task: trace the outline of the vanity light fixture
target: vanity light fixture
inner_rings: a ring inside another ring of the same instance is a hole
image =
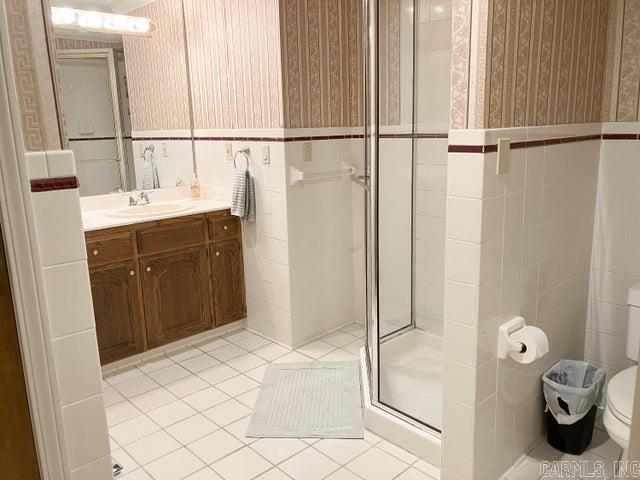
[[[156,28],[155,23],[149,19],[144,17],[138,17],[94,11],[81,10],[63,7],[51,7],[51,19],[55,28],[103,33],[114,33],[128,35],[149,36]]]

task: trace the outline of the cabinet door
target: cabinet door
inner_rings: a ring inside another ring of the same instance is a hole
[[[211,262],[215,325],[218,326],[245,318],[246,312],[244,273],[241,242],[236,239],[212,243],[210,255]]]
[[[211,328],[213,323],[210,308],[210,291],[209,272],[206,246],[193,249],[141,258],[143,300],[149,348],[151,348],[171,342]]]
[[[137,282],[137,274],[133,260],[117,264],[98,268],[90,269],[90,277],[98,343],[101,363],[106,364],[141,352],[144,348],[139,293]]]

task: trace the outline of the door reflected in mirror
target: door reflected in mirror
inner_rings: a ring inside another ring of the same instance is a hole
[[[101,7],[101,12],[146,18],[154,25],[153,30],[144,35],[113,34],[99,28],[76,30],[72,28],[55,28],[56,64],[59,81],[58,108],[64,127],[66,148],[74,150],[81,195],[96,195],[123,191],[162,188],[190,182],[195,174],[193,146],[191,102],[189,97],[188,74],[182,0],[155,0],[129,11],[111,11],[107,6]],[[54,1],[52,5],[88,10],[85,0]]]

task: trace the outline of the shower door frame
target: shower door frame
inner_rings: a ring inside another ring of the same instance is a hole
[[[379,134],[379,68],[378,25],[379,19],[378,0],[363,0],[364,84],[364,105],[365,174],[369,179],[369,188],[365,203],[366,233],[366,312],[365,355],[366,369],[369,379],[371,402],[373,406],[414,427],[439,439],[442,431],[380,400],[379,345],[415,327],[413,287],[411,293],[411,323],[381,337],[379,327],[379,261],[378,222],[379,204],[378,200]],[[412,190],[415,172],[415,109],[416,93],[414,76],[412,91]],[[413,217],[415,192],[412,191],[411,231],[414,238],[414,222]],[[415,38],[417,33],[413,30],[413,73],[415,77]],[[412,239],[411,266],[411,278],[412,286],[414,280],[413,243]],[[414,0],[414,29],[415,27],[416,9]]]

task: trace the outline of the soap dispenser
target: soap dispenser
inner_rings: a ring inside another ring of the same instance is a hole
[[[191,183],[191,197],[194,201],[195,200],[201,199],[201,186],[199,180],[195,175]]]

